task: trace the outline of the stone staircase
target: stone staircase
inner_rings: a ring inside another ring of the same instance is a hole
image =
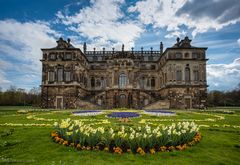
[[[91,102],[91,95],[86,96],[84,98],[80,97],[79,98],[78,96],[74,102],[74,104],[75,108],[84,109],[101,109],[103,108],[99,105],[95,103]]]
[[[170,104],[169,100],[159,100],[157,101],[156,101],[147,105],[142,108],[144,109],[169,109],[170,108]]]

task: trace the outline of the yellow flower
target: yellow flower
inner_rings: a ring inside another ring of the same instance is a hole
[[[79,149],[81,149],[81,145],[79,144],[77,144],[76,148]]]
[[[73,147],[75,146],[75,143],[71,143],[70,146]]]
[[[165,150],[166,152],[167,147],[163,146],[161,146],[160,149],[160,151],[164,152]]]
[[[68,141],[64,141],[62,144],[66,146],[68,145]]]
[[[127,149],[127,152],[131,153],[132,152],[131,149]]]
[[[121,154],[122,154],[123,151],[122,150],[120,147],[115,147],[113,148],[114,152],[114,153]]]
[[[155,154],[155,149],[153,147],[151,150],[150,148],[150,153],[153,154]]]

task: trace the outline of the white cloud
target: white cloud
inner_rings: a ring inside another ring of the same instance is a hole
[[[60,35],[57,32],[51,29],[47,23],[38,21],[36,22],[26,22],[22,23],[15,20],[0,20],[0,28],[0,60],[1,64],[4,64],[4,67],[0,67],[1,79],[5,82],[4,86],[6,89],[7,85],[15,85],[20,87],[23,86],[30,88],[35,85],[31,82],[36,82],[40,83],[41,76],[41,62],[39,61],[42,57],[41,48],[47,48],[52,47],[56,45],[54,36],[55,37]],[[27,76],[29,75],[35,75],[34,78]],[[14,77],[10,75],[7,74],[14,74]]]
[[[181,31],[175,31],[170,33],[166,35],[165,34],[165,38],[175,38],[183,36],[186,36],[187,33],[185,31],[179,32]]]
[[[237,41],[237,42],[240,48],[240,37]]]
[[[0,59],[0,82],[1,86],[0,84],[0,89],[4,88],[10,84],[11,82],[12,81],[8,80],[4,71],[6,69],[12,66],[11,64],[7,62]]]
[[[55,40],[53,36],[57,36],[60,35],[53,30],[52,30],[47,23],[43,22],[26,22],[24,23],[18,22],[14,20],[3,20],[5,21],[0,21],[0,39],[1,45],[0,50],[6,55],[8,55],[15,58],[19,60],[30,61],[34,63],[40,60],[41,51],[40,48],[45,47],[50,47],[54,45],[55,45]]]
[[[240,82],[240,58],[236,58],[232,63],[228,64],[211,64],[207,65],[207,72],[208,84],[210,85],[210,89],[214,89],[229,90],[235,88]]]
[[[231,24],[234,24],[240,21],[239,12],[240,11],[239,6],[240,6],[239,1],[235,0],[223,1],[225,0],[211,1],[207,0],[203,1],[193,0],[148,0],[144,1],[138,1],[135,5],[128,8],[128,12],[135,12],[139,13],[138,19],[145,25],[152,24],[154,28],[166,28],[168,32],[173,33],[179,32],[181,26],[184,25],[190,30],[192,31],[192,35],[193,37],[199,33],[207,32],[208,30],[213,29],[218,30],[222,28]],[[170,35],[173,37],[174,35]],[[232,5],[235,4],[235,6]]]
[[[131,48],[134,44],[134,40],[136,40],[144,30],[141,25],[133,21],[127,20],[122,22],[121,19],[124,19],[124,13],[121,12],[120,7],[124,2],[124,0],[108,0],[110,1],[102,0],[92,0],[90,7],[86,7],[82,9],[74,15],[70,16],[65,15],[60,11],[56,14],[62,23],[68,26],[69,30],[79,33],[80,36],[86,37],[91,40],[91,44],[99,47],[105,46],[110,47],[118,45],[125,44],[127,49]]]

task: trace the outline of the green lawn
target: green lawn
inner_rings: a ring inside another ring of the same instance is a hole
[[[105,117],[106,114],[93,117],[86,117],[72,116],[70,110],[58,111],[36,112],[31,112],[24,114],[17,113],[17,110],[25,108],[19,107],[0,107],[0,164],[35,164],[51,165],[68,164],[121,164],[184,164],[239,164],[240,160],[240,108],[228,109],[236,112],[233,114],[225,114],[214,112],[179,111],[176,110],[177,114],[176,116],[168,117],[158,117],[141,114],[141,117],[132,119],[130,123],[123,124],[132,126],[149,124],[153,126],[161,124],[167,125],[173,122],[188,120],[189,121],[195,120],[197,124],[201,125],[200,131],[203,137],[201,141],[196,145],[183,151],[163,152],[159,152],[154,155],[147,154],[144,156],[137,154],[133,154],[125,153],[121,155],[109,153],[102,151],[78,151],[73,148],[64,146],[53,142],[50,136],[50,132],[53,128],[50,124],[52,124],[56,121],[67,118],[78,119],[94,119],[91,121],[84,121],[87,123],[92,123],[101,121],[107,119],[110,123],[103,125],[123,125],[116,119],[110,119]],[[16,125],[17,124],[49,124],[46,126],[42,126]],[[5,123],[11,124],[12,122],[13,126],[6,126]],[[55,119],[54,121],[48,120],[50,119]],[[30,108],[29,106],[24,109]]]

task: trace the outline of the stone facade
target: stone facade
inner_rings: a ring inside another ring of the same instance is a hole
[[[87,51],[87,45],[84,43],[82,52],[79,48],[74,48],[69,39],[66,41],[61,38],[57,41],[57,46],[49,49],[42,49],[43,55],[42,60],[42,108],[79,108],[83,101],[93,105],[100,106],[106,108],[115,108],[124,107],[140,109],[147,107],[163,108],[159,105],[167,105],[171,108],[204,108],[206,105],[207,92],[206,73],[206,56],[205,52],[207,48],[203,47],[195,47],[191,46],[191,41],[187,36],[183,40],[177,39],[177,43],[163,51],[163,45],[161,42],[159,51],[152,50],[146,51],[142,48],[138,51],[133,50],[129,51],[124,51],[124,44],[121,51],[106,51],[104,47],[102,51]]]

